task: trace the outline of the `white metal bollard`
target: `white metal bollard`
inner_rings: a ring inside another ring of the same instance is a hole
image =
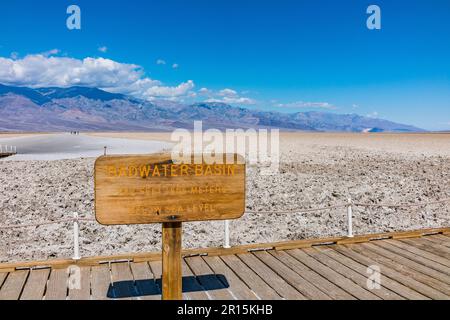
[[[73,216],[74,220],[73,224],[74,240],[74,255],[72,259],[74,260],[78,260],[81,259],[79,252],[79,230],[78,213],[74,211]]]
[[[352,199],[350,198],[348,198],[348,208],[347,210],[348,234],[347,236],[349,237],[353,237],[353,233],[352,216]]]
[[[224,243],[223,247],[226,248],[231,248],[230,243],[230,233],[229,226],[230,222],[229,220],[225,220],[224,223]]]

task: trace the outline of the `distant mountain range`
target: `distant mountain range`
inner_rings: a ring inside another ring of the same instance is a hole
[[[374,118],[366,117],[354,114],[340,114],[321,112],[300,112],[287,114],[278,112],[268,112],[236,107],[221,103],[209,103],[183,104],[166,101],[150,102],[133,98],[125,95],[111,93],[95,88],[78,87],[62,88],[31,88],[0,85],[0,131],[68,131],[72,130],[87,131],[164,131],[176,128],[192,129],[194,120],[202,120],[205,128],[278,128],[286,130],[319,131],[329,132],[333,131],[348,132],[416,132],[424,130],[412,126]]]

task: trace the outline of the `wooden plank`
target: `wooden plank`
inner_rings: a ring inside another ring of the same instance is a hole
[[[23,288],[27,279],[29,271],[27,270],[21,270],[9,273],[0,290],[0,300],[18,300],[20,297]]]
[[[351,295],[337,286],[333,283],[329,281],[321,275],[315,272],[290,255],[284,251],[273,250],[268,252],[271,254],[290,268],[303,277],[307,279],[319,289],[324,292],[333,299],[338,300],[356,300],[356,298]]]
[[[104,300],[112,298],[111,292],[112,290],[111,275],[109,267],[106,263],[105,265],[95,266],[91,267],[91,292],[93,300]]]
[[[207,256],[202,258],[214,272],[215,274],[220,276],[224,276],[226,280],[229,285],[229,289],[238,300],[258,300],[258,298],[252,290],[232,271],[220,258],[216,256]]]
[[[438,247],[440,246],[433,244],[428,241],[417,238],[418,239],[408,239],[402,240],[402,242],[410,245],[420,249],[427,252],[431,253],[444,258],[450,261],[450,248],[447,248],[442,246],[444,249]]]
[[[156,280],[147,262],[142,262],[140,263],[131,263],[131,269],[136,285],[137,290],[139,295],[139,299],[146,300],[161,300],[161,292],[159,287],[156,282],[157,278]]]
[[[184,260],[182,260],[183,280],[183,299],[188,300],[205,300],[209,299],[208,295],[204,291],[204,289],[197,280],[187,265]],[[156,280],[156,283],[159,289],[160,293],[162,289],[161,275],[162,276],[162,261],[150,261],[149,265],[154,276]]]
[[[172,223],[163,223],[162,228],[162,300],[182,300],[182,276],[181,257],[182,235],[182,222],[176,222]]]
[[[0,272],[0,290],[2,286],[4,281],[7,277],[8,276],[8,272]]]
[[[91,267],[80,267],[77,272],[79,272],[80,279],[79,286],[77,285],[73,287],[70,286],[71,280],[69,275],[69,286],[68,299],[71,300],[90,300],[90,287]],[[78,275],[75,276],[78,277]]]
[[[450,246],[450,235],[443,233],[445,234],[435,235],[434,234],[433,238],[437,238],[442,240],[444,242],[441,244],[448,246]]]
[[[450,296],[450,277],[437,271],[405,258],[397,255],[391,252],[373,244],[362,244],[362,246],[387,259],[391,259],[390,265],[395,264],[395,268],[400,269],[405,272],[408,272],[411,276],[417,280],[427,284],[436,289]]]
[[[95,207],[96,217],[99,222],[106,225],[135,224],[235,219],[242,217],[245,211],[245,162],[241,156],[234,154],[230,161],[223,164],[218,163],[182,163],[172,158],[171,153],[140,156],[103,156],[97,159],[95,163],[94,181],[95,185]],[[216,154],[217,161],[227,160],[227,156]]]
[[[228,267],[236,273],[239,278],[249,286],[259,299],[266,300],[278,300],[283,298],[251,269],[237,257],[234,255],[225,255],[220,257]]]
[[[184,259],[192,271],[196,276],[198,280],[202,286],[214,300],[233,300],[234,298],[226,286],[216,275],[212,269],[206,264],[202,258],[197,256]]]
[[[279,276],[271,269],[257,258],[251,253],[246,254],[241,254],[237,256],[250,268],[257,274],[271,287],[281,296],[286,299],[293,300],[306,300],[307,298],[282,278]]]
[[[162,294],[162,261],[152,261],[148,262],[151,272],[152,272],[156,282],[156,284],[158,288],[160,293]]]
[[[47,285],[47,288],[45,296],[45,300],[66,300],[68,288],[67,289],[68,274],[66,269],[52,269],[50,275]]]
[[[184,299],[189,300],[208,300],[212,299],[211,295],[208,293],[199,281],[186,262],[184,258],[182,261],[183,275],[183,295]]]
[[[50,273],[50,269],[39,269],[37,270],[31,270],[21,296],[20,300],[42,300],[44,296],[45,290]]]
[[[156,279],[160,279],[161,281],[162,271],[162,261],[152,261],[148,263],[153,274]]]
[[[312,284],[299,274],[294,271],[277,259],[272,255],[264,251],[259,252],[255,252],[254,255],[260,259],[263,263],[273,270],[276,274],[282,278],[293,287],[297,290],[303,295],[309,299],[322,300],[331,300],[331,298]]]
[[[446,259],[442,257],[425,251],[413,246],[400,241],[385,241],[396,246],[402,249],[423,257],[447,267],[448,271],[450,272],[450,260]]]
[[[211,298],[209,294],[205,290],[187,264],[183,258],[182,262],[183,280],[182,286],[183,284],[183,300],[210,300]]]
[[[415,270],[410,268],[406,265],[401,265],[396,262],[389,259],[371,250],[373,247],[368,246],[368,244],[364,244],[360,246],[354,246],[352,249],[371,258],[376,261],[392,269],[425,285],[420,288],[421,292],[425,293],[428,296],[433,299],[446,300],[450,298],[450,293],[448,285],[444,284],[437,280],[429,276],[423,274]]]
[[[407,258],[395,252],[388,250],[389,246],[378,242],[367,244],[374,251],[388,258],[401,264],[402,265],[406,265],[411,268],[429,276],[440,281],[444,283],[450,284],[450,278],[449,276],[421,263],[409,258]]]
[[[294,249],[286,251],[295,258],[303,263],[313,270],[327,278],[329,280],[358,299],[371,300],[375,300],[379,299],[379,298],[367,290],[361,287],[354,282],[342,276],[337,272],[321,263],[304,252],[300,249]]]
[[[128,300],[136,298],[138,294],[134,285],[134,281],[133,276],[131,272],[130,267],[128,262],[124,263],[115,263],[111,264],[111,274],[114,296],[114,298]]]
[[[407,231],[393,232],[372,234],[362,235],[357,235],[353,237],[344,237],[336,242],[336,244],[349,244],[367,242],[374,240],[383,239],[393,239],[416,238],[425,235],[440,233],[445,232],[450,230],[450,228],[428,228],[426,229],[413,230]]]
[[[54,269],[64,269],[68,267],[73,265],[82,266],[93,266],[97,265],[102,264],[109,261],[128,260],[154,261],[161,260],[161,252],[151,252],[149,253],[133,253],[114,255],[106,256],[102,256],[84,257],[79,260],[74,261],[73,259],[53,259],[42,261],[35,261],[0,264],[0,272],[6,269],[8,273],[10,270],[20,268],[38,268],[51,267]]]
[[[340,246],[336,246],[332,248],[341,254],[361,263],[366,265],[367,267],[375,265],[383,269],[381,271],[382,276],[387,277],[396,281],[400,283],[404,286],[408,288],[408,291],[395,291],[399,294],[411,300],[431,300],[429,298],[413,288],[415,284],[415,282],[403,276],[403,274],[397,272],[385,266],[380,264],[376,261],[371,259],[366,256],[362,255],[348,247]],[[413,282],[412,287],[409,283]]]
[[[445,252],[446,254],[450,254],[450,247],[444,245],[438,240],[432,239],[429,237],[425,238],[422,238],[423,242],[423,244],[427,244],[428,246],[432,246],[433,248],[438,249],[442,252]]]
[[[375,262],[375,265],[379,266],[382,274],[387,274],[389,271],[396,280],[400,281],[411,288],[432,299],[438,299],[440,300],[449,298],[446,295],[430,286],[429,285],[415,279],[405,266],[400,266],[396,263],[394,263],[388,259],[374,253],[369,250],[365,249],[360,245],[349,245],[349,248],[354,251],[369,258]]]
[[[71,259],[53,259],[42,261],[35,261],[7,263],[0,264],[0,272],[8,272],[17,268],[53,267],[54,268],[65,268],[70,265],[87,266],[92,266],[110,261],[125,260],[140,262],[161,261],[161,252],[149,252],[147,253],[132,253],[103,256],[83,257],[82,259],[75,261]],[[338,242],[339,240],[350,239],[346,237],[337,237],[333,238],[328,238],[308,239],[292,241],[286,241],[267,243],[263,243],[235,246],[231,248],[223,248],[221,247],[188,249],[182,250],[182,256],[204,255],[206,254],[210,256],[230,255],[242,253],[246,253],[250,250],[264,250],[276,248],[299,248]],[[360,237],[365,237],[366,241],[373,239],[378,239],[382,236],[392,238],[398,236],[406,232],[391,232],[393,233],[376,234],[354,237],[355,241]],[[448,230],[450,233],[450,228],[439,228],[435,229],[423,229],[416,232],[417,237],[426,234],[439,232],[444,233]],[[433,235],[433,237],[445,237],[442,235]],[[412,234],[409,230],[407,233]]]
[[[394,253],[424,265],[428,267],[436,270],[440,272],[445,274],[450,275],[450,271],[447,267],[429,260],[429,259],[423,257],[407,250],[404,250],[401,248],[392,244],[392,243],[385,241],[381,241],[376,243],[378,245]]]
[[[397,294],[381,286],[379,289],[371,289],[367,287],[367,274],[363,276],[354,270],[347,266],[331,258],[322,252],[315,249],[306,249],[302,250],[315,259],[339,273],[343,276],[351,280],[357,284],[364,289],[368,289],[371,293],[380,298],[386,300],[403,300],[403,298]]]
[[[270,244],[272,245],[268,247],[276,250],[285,250],[297,248],[307,248],[316,245],[334,244],[344,239],[343,237],[326,237],[328,238],[312,239],[305,239],[290,241],[276,243]]]
[[[423,239],[439,245],[445,248],[450,249],[450,241],[446,239],[448,238],[447,237],[440,235],[435,235],[431,236],[428,236],[423,238]]]
[[[331,247],[323,248],[315,248],[324,254],[337,261],[344,265],[348,266],[359,273],[363,276],[368,277],[368,268],[372,263],[360,259],[354,260],[340,253],[333,249],[335,246]],[[402,297],[402,299],[408,299],[412,300],[421,299],[424,297],[415,291],[392,279],[382,274],[381,277],[381,286]]]

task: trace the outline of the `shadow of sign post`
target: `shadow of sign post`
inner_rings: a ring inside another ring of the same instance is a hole
[[[146,280],[126,281],[119,281],[109,286],[107,293],[107,298],[120,299],[147,296],[162,295],[162,279],[144,279]],[[229,288],[229,284],[225,276],[221,274],[212,274],[208,275],[192,276],[182,277],[182,292],[185,293],[198,292],[212,290],[224,289]]]
[[[182,278],[181,250],[182,246],[182,222],[237,219],[243,215],[245,210],[245,162],[240,155],[216,155],[214,163],[195,162],[199,157],[193,156],[191,163],[174,161],[170,154],[153,154],[149,155],[104,156],[96,159],[94,174],[95,212],[97,221],[104,225],[120,225],[162,223],[162,278],[159,285],[163,300],[182,300],[182,287],[193,288],[195,284],[187,278]],[[201,288],[209,288],[209,284],[216,283],[215,286],[228,286],[225,278],[219,275],[211,275],[218,281],[206,281],[210,275],[199,277],[199,281],[207,284]],[[112,290],[113,295],[117,296],[116,291],[131,296],[134,292],[126,281],[117,283]],[[158,289],[158,280],[155,284],[145,283],[147,289],[151,292]]]

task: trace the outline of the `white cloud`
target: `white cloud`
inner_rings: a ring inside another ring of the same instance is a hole
[[[103,53],[106,53],[108,50],[109,49],[105,46],[102,46],[98,48],[98,52],[99,51]]]
[[[236,91],[228,88],[224,89],[219,91],[219,96],[228,97],[238,97],[238,95]]]
[[[47,57],[59,54],[60,52],[60,50],[58,49],[53,49],[46,51],[40,54],[42,55],[46,57]]]
[[[200,93],[199,94],[205,95],[209,95],[210,94],[210,90],[204,87],[200,88],[198,92]]]
[[[166,65],[166,61],[162,59],[158,59],[156,62],[157,65]]]
[[[217,102],[229,104],[253,105],[257,102],[252,99],[247,97],[243,97],[239,96],[238,92],[232,89],[228,88],[223,89],[218,91],[211,90],[206,88],[201,88],[198,92],[199,94],[208,98],[205,102]]]
[[[221,98],[211,98],[207,100],[204,101],[207,102],[217,102],[229,104],[237,104],[248,105],[252,105],[256,104],[256,101],[250,98],[242,97],[225,97]]]
[[[172,65],[173,70],[174,69],[178,69],[179,68],[179,64],[175,63]]]
[[[366,117],[373,118],[378,118],[379,114],[377,111],[374,111],[366,115]]]
[[[90,58],[80,59],[50,56],[41,54],[28,55],[21,59],[0,57],[0,83],[12,85],[34,87],[44,87],[55,86],[59,87],[78,86],[97,87],[112,92],[129,94],[139,98],[150,98],[154,96],[162,98],[171,97],[179,97],[188,93],[194,86],[194,82],[190,80],[173,87],[163,85],[160,81],[145,77],[142,67],[134,64],[126,64],[103,58]]]
[[[311,102],[298,101],[290,103],[282,104],[283,103],[277,104],[277,107],[284,108],[314,108],[331,109],[335,109],[337,108],[333,105],[327,102]]]
[[[17,52],[11,52],[10,57],[11,59],[15,60],[19,58],[19,53]]]
[[[193,89],[195,85],[193,81],[192,80],[188,80],[187,82],[182,83],[179,85],[175,87],[159,86],[154,86],[149,88],[144,92],[144,96],[149,97],[176,97],[183,96],[189,93]]]
[[[352,108],[354,109],[358,109],[360,106],[356,104],[352,104]]]
[[[89,57],[82,59],[77,59],[68,57],[54,56],[61,52],[57,48],[38,54],[31,54],[21,58],[16,53],[10,58],[0,57],[0,83],[8,85],[35,87],[64,87],[77,86],[96,87],[110,92],[127,94],[139,98],[151,100],[162,99],[181,101],[202,96],[210,101],[232,104],[253,105],[256,101],[248,97],[240,96],[237,91],[227,88],[217,91],[208,89],[204,87],[197,91],[194,90],[195,84],[193,80],[188,80],[174,86],[167,86],[160,81],[146,77],[143,69],[140,65],[121,63],[110,59]],[[156,64],[167,64],[164,60],[159,59]]]

